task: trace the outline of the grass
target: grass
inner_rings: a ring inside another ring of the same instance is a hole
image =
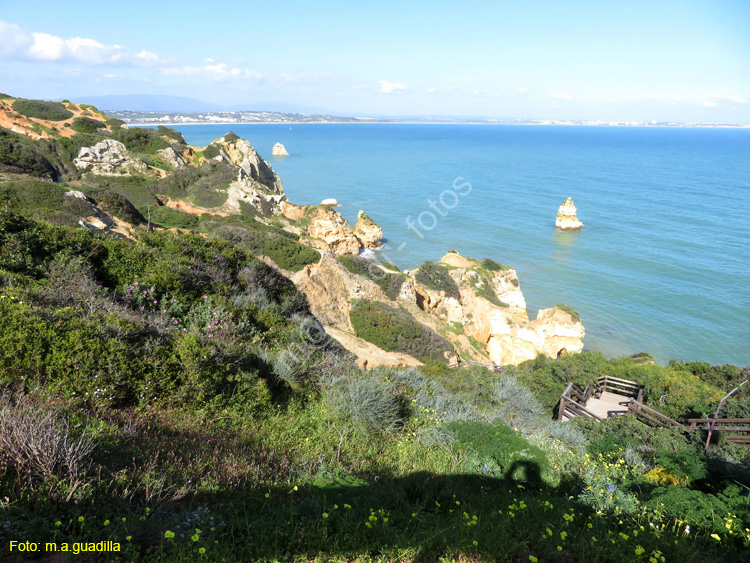
[[[452,297],[458,299],[460,296],[460,292],[456,283],[449,275],[446,267],[428,261],[419,267],[415,275],[416,281],[433,290],[445,292],[446,297]]]

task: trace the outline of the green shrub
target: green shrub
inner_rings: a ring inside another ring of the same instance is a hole
[[[8,182],[0,183],[0,202],[9,203],[11,208],[34,219],[75,226],[80,218],[89,216],[92,212],[92,205],[75,197],[65,196],[67,189],[56,183],[40,180],[17,180]]]
[[[428,328],[416,322],[408,313],[379,302],[359,302],[351,309],[350,318],[357,336],[373,344],[386,351],[394,351],[401,352],[411,355],[424,362],[431,361],[447,363],[444,352],[452,350],[452,346],[447,340]]]
[[[153,224],[159,225],[168,228],[176,228],[194,230],[198,227],[199,221],[199,216],[182,212],[166,206],[155,206],[150,208],[150,219]]]
[[[510,269],[510,267],[499,263],[489,258],[485,258],[481,263],[481,267],[482,267],[490,271],[500,271]]]
[[[376,283],[387,296],[390,300],[396,300],[406,279],[403,274],[386,272],[376,263],[357,256],[345,255],[341,255],[336,258],[350,272],[367,278]]]
[[[320,260],[320,253],[316,250],[291,240],[285,237],[274,237],[265,241],[263,247],[264,254],[270,258],[279,267],[286,270],[297,271],[301,270],[305,265],[316,263]]]
[[[131,128],[129,129],[116,129],[113,133],[114,138],[123,143],[128,150],[132,152],[150,154],[155,154],[157,151],[170,146],[154,129]]]
[[[170,128],[161,125],[157,127],[157,133],[159,136],[166,137],[171,140],[183,145],[186,144],[184,137],[180,132]]]
[[[224,141],[228,143],[231,142],[235,141],[240,139],[240,136],[231,131],[224,136]]]
[[[546,455],[541,449],[525,440],[518,431],[512,429],[499,419],[489,423],[467,421],[465,422],[457,421],[446,424],[444,428],[455,435],[453,446],[455,451],[469,455],[467,462],[473,471],[494,476],[503,476],[508,479],[524,481],[540,484],[543,473],[548,467]]]
[[[96,194],[96,200],[100,208],[110,214],[115,216],[121,220],[128,222],[135,225],[141,224],[146,222],[143,216],[125,197],[118,193],[111,191],[103,191]]]
[[[220,146],[217,144],[209,144],[202,152],[203,157],[209,160],[213,159],[220,154]]]
[[[420,266],[415,276],[417,282],[433,290],[445,292],[447,297],[460,298],[460,292],[456,283],[450,276],[447,270],[444,267],[429,261]]]
[[[100,121],[87,117],[77,117],[72,124],[72,129],[80,133],[95,134],[99,129],[106,128],[106,124]]]
[[[41,177],[47,176],[53,179],[57,179],[58,175],[56,168],[40,151],[34,142],[27,138],[0,127],[0,171],[4,168]]]
[[[574,322],[580,322],[580,315],[573,308],[566,304],[561,303],[554,306],[557,308],[569,314],[572,318]]]
[[[37,100],[17,99],[12,105],[13,109],[20,114],[30,118],[34,118],[51,121],[63,121],[72,117],[74,114],[66,108],[62,103],[56,102]]]
[[[3,93],[0,93],[0,100],[9,99],[13,99],[13,97]]]

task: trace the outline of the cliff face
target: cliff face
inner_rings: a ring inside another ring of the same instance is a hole
[[[382,242],[383,234],[382,230],[364,211],[360,210],[358,214],[358,218],[353,230],[355,237],[360,241],[362,248],[377,248],[382,246]]]
[[[437,291],[415,281],[416,298],[419,306],[447,324],[459,324],[466,335],[472,337],[484,346],[491,361],[497,365],[516,364],[534,358],[539,352],[553,358],[561,354],[579,352],[584,348],[581,340],[585,334],[583,325],[569,314],[557,308],[541,310],[534,321],[529,321],[525,302],[515,269],[505,267],[496,271],[488,270],[478,263],[466,259],[452,252],[440,260],[446,267],[446,271],[458,288],[459,296],[450,296],[444,291]]]
[[[307,229],[308,235],[319,241],[312,244],[317,247],[326,250],[330,250],[338,254],[358,255],[361,248],[376,248],[382,245],[382,229],[368,216],[363,211],[359,212],[358,220],[353,229],[347,220],[332,208],[325,207],[313,208],[307,207],[303,214],[311,214],[310,224]],[[285,211],[286,217],[299,216],[290,205]]]
[[[583,224],[576,216],[577,210],[573,202],[572,198],[568,197],[559,207],[556,219],[556,228],[563,230],[578,230],[582,228]]]

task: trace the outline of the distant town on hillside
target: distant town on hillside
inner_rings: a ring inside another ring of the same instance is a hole
[[[231,111],[209,112],[170,112],[152,111],[110,110],[105,112],[109,117],[118,118],[130,125],[141,125],[247,123],[379,123],[431,123],[529,125],[592,126],[666,127],[739,128],[750,128],[750,126],[725,123],[690,123],[647,121],[579,120],[525,119],[512,119],[470,118],[435,116],[367,117],[351,117],[322,114],[290,113],[274,111]]]

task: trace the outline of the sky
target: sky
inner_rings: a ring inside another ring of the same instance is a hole
[[[189,97],[223,105],[291,103],[317,108],[340,115],[488,117],[502,119],[562,119],[750,123],[750,0],[631,0],[627,2],[527,0],[461,1],[309,1],[285,0],[276,2],[184,0],[178,3],[135,0],[121,3],[0,0],[0,92],[27,98],[58,99],[115,94],[156,94]]]

